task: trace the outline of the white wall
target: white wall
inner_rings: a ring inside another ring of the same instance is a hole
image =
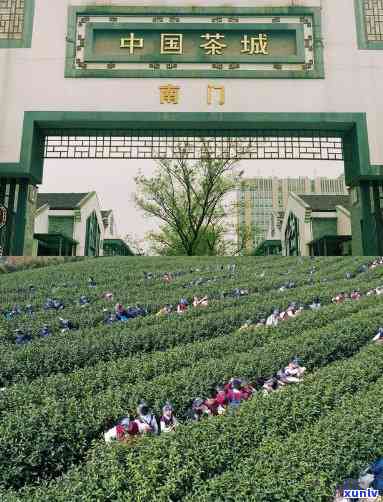
[[[74,226],[74,230],[73,237],[79,244],[77,245],[76,252],[77,256],[84,256],[85,251],[86,231],[86,221],[93,211],[96,211],[97,219],[101,232],[100,253],[101,257],[103,253],[102,246],[102,242],[104,239],[104,229],[101,214],[101,210],[99,201],[97,195],[93,194],[86,202],[82,204],[81,208],[81,221],[75,221]]]
[[[336,208],[337,222],[337,234],[340,235],[350,235],[352,234],[351,225],[351,217],[350,212],[341,206],[337,206]]]
[[[105,238],[101,215],[101,209],[97,194],[93,194],[80,208],[81,214],[81,221],[74,223],[73,239],[77,241],[76,254],[78,256],[84,256],[86,237],[86,221],[89,215],[94,211],[96,212],[98,223],[101,231],[100,254],[101,256],[103,254],[102,247],[102,242]],[[74,216],[74,210],[49,210],[48,206],[46,206],[37,214],[35,221],[35,233],[49,233],[49,216]]]
[[[310,208],[306,204],[302,205],[302,204],[295,194],[290,194],[288,200],[288,201],[281,230],[282,254],[286,256],[286,246],[284,241],[288,217],[292,212],[299,220],[298,226],[300,256],[308,256],[310,255],[308,243],[313,240],[311,212]],[[310,214],[310,219],[306,213],[308,210]]]
[[[17,162],[19,158],[23,115],[26,110],[114,111],[245,112],[367,112],[372,164],[383,164],[383,128],[378,126],[383,113],[383,50],[361,51],[357,49],[356,26],[353,0],[299,0],[298,5],[323,7],[324,49],[326,80],[269,79],[265,80],[227,80],[171,79],[172,83],[180,85],[183,96],[179,105],[159,105],[158,87],[165,80],[153,79],[94,78],[64,79],[65,40],[67,29],[67,7],[72,4],[79,5],[93,4],[112,5],[212,6],[228,4],[215,0],[75,0],[36,0],[32,49],[0,49],[0,162]],[[226,105],[206,106],[206,87],[208,83],[223,84],[226,88]],[[233,0],[232,6],[293,6],[293,0]]]
[[[39,211],[35,216],[34,233],[48,233],[49,229],[49,206],[45,205]]]

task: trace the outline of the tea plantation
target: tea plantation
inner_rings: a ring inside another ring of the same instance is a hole
[[[383,320],[383,295],[365,293],[383,285],[383,265],[365,268],[374,258],[304,258],[119,258],[115,257],[65,263],[0,275],[0,501],[8,501],[225,501],[332,501],[336,485],[346,478],[357,476],[361,468],[383,454],[383,345],[371,342]],[[251,399],[242,403],[237,412],[191,422],[184,419],[194,397],[210,397],[216,384],[237,376],[252,382],[275,373],[297,355],[307,369],[303,381],[266,395],[259,389]],[[173,404],[180,425],[175,432],[153,436],[141,436],[128,443],[105,443],[103,433],[124,416],[135,416],[137,404],[144,398],[158,417],[167,399]],[[317,296],[321,302],[320,310],[304,309],[299,316],[279,323],[276,327],[265,326],[238,330],[249,319],[255,322],[276,309],[285,310],[291,302],[310,304]],[[177,305],[181,298],[191,299],[208,295],[208,307],[190,308],[182,314],[155,315],[166,304]],[[139,305],[146,315],[109,324],[104,319],[118,301],[127,307]],[[358,288],[362,298],[334,304],[331,299],[340,292],[348,292]],[[78,329],[61,332],[60,317],[79,324]],[[49,297],[63,303],[63,310],[43,309]],[[16,330],[30,333],[28,343],[16,344]],[[78,304],[82,294],[90,300],[88,306]],[[39,336],[44,324],[49,328],[49,336]],[[113,301],[103,298],[105,292],[113,292]],[[17,304],[21,312],[6,316]],[[164,272],[173,274],[169,282],[164,281]],[[279,289],[290,280],[294,287]]]

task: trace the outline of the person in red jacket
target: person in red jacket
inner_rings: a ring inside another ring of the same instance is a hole
[[[248,382],[246,380],[242,379],[242,385],[241,389],[243,394],[243,399],[246,400],[250,399],[256,392],[255,388]]]
[[[216,388],[217,393],[215,397],[216,400],[218,404],[222,406],[226,406],[228,404],[227,397],[225,389],[225,386],[221,384],[218,384]]]
[[[183,298],[182,297],[178,305],[177,306],[177,313],[181,313],[181,314],[187,311],[188,309],[188,303],[187,299]]]
[[[220,416],[221,415],[225,413],[228,402],[227,396],[224,385],[220,384],[216,386],[216,392],[215,400],[218,406],[217,408],[217,412]]]
[[[204,403],[209,410],[211,416],[215,416],[218,415],[218,410],[219,404],[216,400],[215,398],[210,397],[205,400]]]
[[[198,421],[205,417],[210,417],[211,415],[210,409],[207,407],[203,399],[199,397],[193,400],[191,409],[188,410],[186,414],[186,418],[189,420]]]
[[[104,434],[104,440],[108,443],[114,440],[123,441],[127,440],[129,436],[131,437],[139,434],[138,425],[133,421],[131,421],[129,417],[125,417],[118,423]]]
[[[352,300],[359,300],[361,298],[361,294],[360,294],[359,290],[355,290],[355,288],[351,293],[350,297],[351,297]]]

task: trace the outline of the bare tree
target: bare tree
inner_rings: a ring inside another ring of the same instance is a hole
[[[236,188],[238,182],[243,173],[238,173],[236,169],[239,162],[238,158],[221,159],[217,160],[213,156],[206,139],[201,139],[201,160],[191,162],[188,158],[190,145],[187,141],[179,146],[175,160],[162,159],[158,161],[158,168],[154,176],[150,178],[140,175],[135,178],[137,189],[135,197],[135,203],[147,216],[158,218],[174,232],[178,235],[184,254],[194,255],[202,239],[206,237],[212,229],[223,225],[226,214],[223,203],[225,196]],[[217,245],[211,239],[210,246]]]

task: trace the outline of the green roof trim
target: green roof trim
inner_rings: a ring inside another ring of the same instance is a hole
[[[34,239],[41,241],[45,243],[50,244],[57,242],[57,240],[61,239],[73,245],[78,243],[79,242],[63,234],[59,233],[36,233],[38,234],[34,234]]]
[[[85,200],[95,192],[87,192],[85,193],[39,193],[37,196],[37,209],[47,204],[51,210],[71,210],[81,206]]]

